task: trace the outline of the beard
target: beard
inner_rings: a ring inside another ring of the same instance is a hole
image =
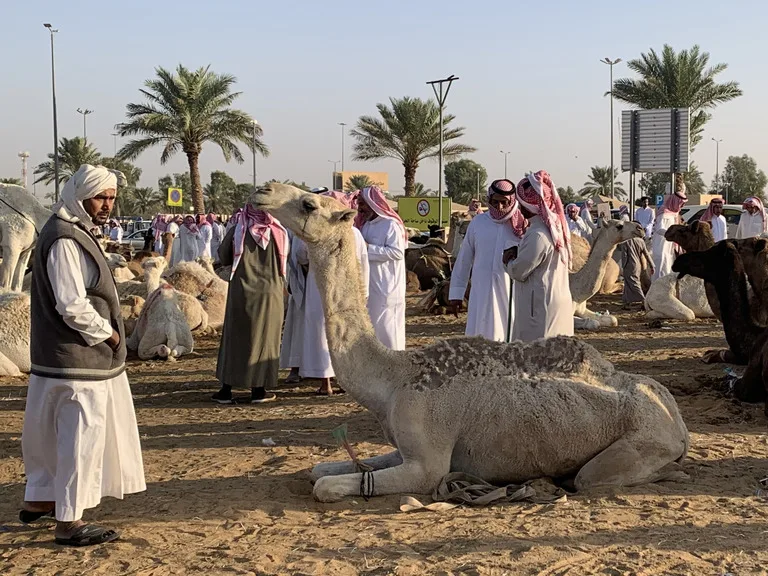
[[[93,224],[100,226],[105,225],[109,220],[110,213],[99,213],[91,217]]]

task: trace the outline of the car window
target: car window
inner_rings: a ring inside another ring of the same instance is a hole
[[[692,215],[687,221],[689,223],[695,222],[701,218],[706,210],[704,209],[699,209],[699,211]]]
[[[741,210],[731,209],[724,209],[723,214],[725,216],[727,223],[732,224],[738,224],[741,216],[742,212]]]

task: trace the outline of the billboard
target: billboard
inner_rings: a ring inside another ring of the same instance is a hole
[[[415,228],[424,231],[429,230],[429,225],[438,225],[439,201],[438,197],[401,197],[397,199],[398,205],[398,212],[406,227]],[[450,220],[451,210],[451,198],[443,197],[443,227],[447,226]]]
[[[181,188],[168,188],[167,205],[174,207],[182,207],[183,193]]]
[[[686,108],[672,108],[673,109],[626,110],[622,112],[621,137],[621,166],[623,171],[656,172],[688,172],[690,157],[690,110]]]

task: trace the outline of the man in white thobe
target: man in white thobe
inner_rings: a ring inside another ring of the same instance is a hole
[[[700,219],[701,222],[706,222],[710,224],[715,243],[716,242],[727,239],[727,222],[723,214],[723,198],[712,199],[707,209]]]
[[[582,207],[580,214],[581,218],[586,225],[592,230],[597,230],[597,224],[592,216],[591,211],[594,205],[594,201],[590,199],[587,199]]]
[[[465,335],[470,336],[481,336],[492,341],[505,341],[511,324],[513,311],[510,292],[513,288],[502,261],[504,250],[519,244],[524,232],[525,221],[517,205],[514,194],[515,186],[510,180],[502,179],[493,182],[488,191],[489,211],[474,217],[469,226],[451,275],[449,298],[455,307],[460,308],[471,279],[471,286]]]
[[[166,232],[172,235],[171,258],[170,267],[172,267],[176,264],[181,261],[181,250],[180,229],[182,225],[182,220],[180,216],[177,216],[170,221],[167,226]]]
[[[123,229],[119,222],[114,219],[110,219],[109,224],[109,237],[111,241],[119,243],[122,241],[123,235]]]
[[[579,207],[575,204],[571,203],[566,206],[566,213],[568,225],[571,235],[579,236],[590,242],[592,235],[592,231],[579,215]]]
[[[768,220],[761,200],[757,197],[749,197],[743,203],[744,212],[741,214],[736,236],[737,239],[756,237],[760,236],[768,232]]]
[[[405,313],[406,273],[404,256],[407,243],[405,227],[396,212],[389,206],[383,193],[376,185],[364,189],[357,195],[358,211],[355,226],[360,230],[367,245],[370,271],[368,309],[377,338],[385,346],[393,350],[405,350]]]
[[[211,252],[213,236],[213,228],[205,215],[199,214],[197,217],[198,234],[197,241],[197,253],[198,257],[207,258],[212,258],[212,252]]]
[[[200,246],[199,241],[200,235],[200,231],[196,224],[193,216],[187,214],[179,230],[179,261],[195,261],[199,255]]]
[[[56,515],[55,542],[61,545],[84,546],[108,542],[119,538],[117,531],[83,523],[83,511],[98,505],[104,496],[118,497],[146,490],[138,430],[125,365],[124,331],[116,288],[103,254],[91,230],[107,221],[115,200],[118,174],[100,166],[83,165],[66,184],[49,220],[40,232],[36,248],[31,291],[31,372],[26,402],[22,447],[27,482],[24,505],[19,517],[23,523],[32,523],[46,516]]]
[[[300,264],[299,260],[300,250],[305,252],[306,248],[303,241],[287,229],[290,245],[290,251],[287,262],[288,268],[288,283],[289,297],[281,343],[280,362],[279,366],[281,370],[290,369],[290,373],[286,379],[286,384],[294,384],[301,381],[300,370],[304,341],[304,333],[306,302],[307,267]]]
[[[635,219],[644,229],[646,238],[651,238],[653,231],[656,216],[654,209],[650,207],[650,198],[646,196],[641,198],[641,207],[636,210],[635,215]]]
[[[217,216],[213,213],[209,213],[207,216],[207,222],[211,225],[212,231],[212,235],[210,249],[214,262],[218,262],[218,250],[225,235],[224,226],[219,221]]]
[[[686,188],[681,182],[680,188],[672,193],[670,184],[666,184],[666,195],[655,224],[652,242],[652,253],[655,271],[653,275],[652,281],[672,273],[672,265],[679,252],[678,244],[666,240],[665,233],[670,226],[681,223],[680,211],[687,201]]]
[[[561,201],[548,173],[542,170],[526,176],[518,185],[516,196],[522,213],[527,218],[529,226],[519,247],[513,247],[505,252],[504,261],[508,272],[515,282],[515,318],[513,326],[513,339],[529,342],[542,338],[573,335],[573,305],[569,284],[569,271],[571,260],[570,236]]]

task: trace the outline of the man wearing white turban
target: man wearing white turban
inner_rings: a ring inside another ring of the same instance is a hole
[[[105,543],[119,538],[117,531],[83,523],[83,511],[98,505],[104,496],[120,497],[146,489],[140,443],[131,393],[125,370],[126,347],[117,291],[104,255],[92,232],[108,221],[115,199],[118,180],[123,175],[100,166],[83,165],[66,184],[52,216],[41,231],[36,246],[31,289],[31,373],[27,395],[22,440],[22,449],[27,481],[24,506],[19,515],[21,522],[32,523],[44,517],[56,516],[55,542],[62,545],[81,546]]]

